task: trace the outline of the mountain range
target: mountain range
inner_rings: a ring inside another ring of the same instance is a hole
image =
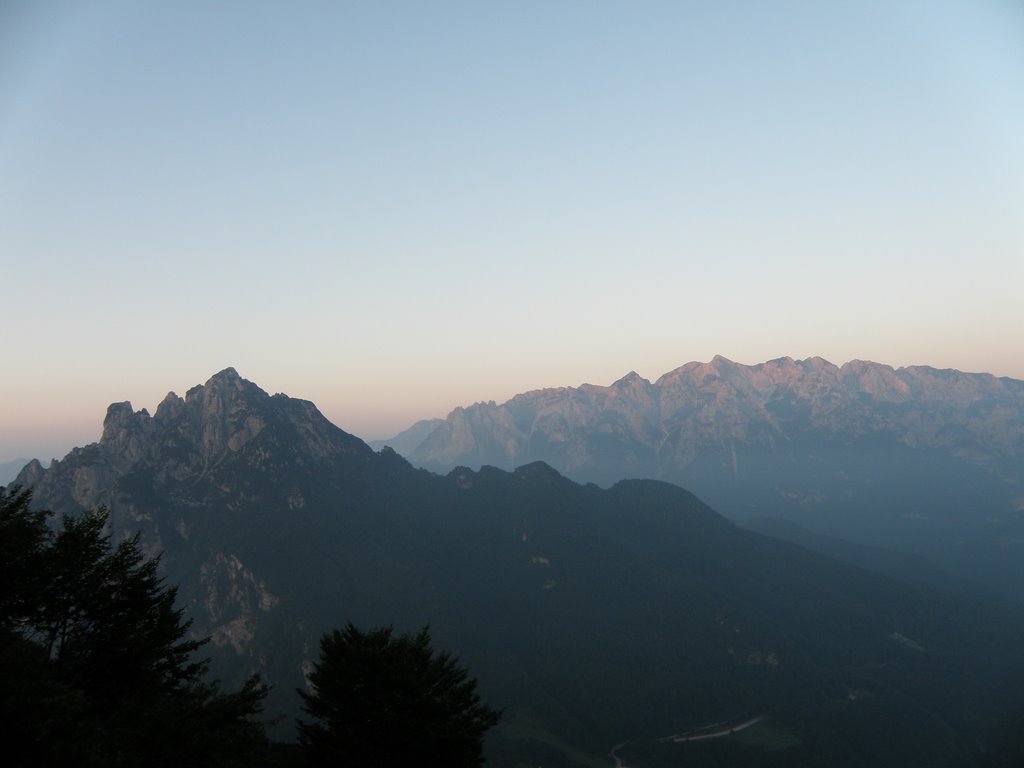
[[[123,402],[109,406],[99,443],[75,449],[46,469],[32,461],[17,480],[33,488],[35,505],[71,516],[100,505],[109,507],[115,536],[141,530],[147,552],[158,553],[200,635],[210,635],[215,674],[230,684],[255,671],[276,686],[268,702],[271,712],[293,716],[321,633],[349,622],[413,630],[429,623],[436,645],[452,650],[479,679],[484,699],[506,713],[487,746],[491,765],[611,765],[610,750],[633,766],[663,764],[762,766],[1011,765],[1020,757],[1024,688],[1024,620],[1014,611],[845,564],[786,542],[737,527],[685,490],[658,480],[622,480],[608,489],[572,482],[541,461],[514,469],[457,467],[443,476],[415,468],[391,449],[377,451],[327,421],[312,403],[266,392],[228,368],[180,397],[171,392],[152,415]]]
[[[499,405],[491,401],[453,410],[446,419],[421,422],[394,438],[374,445],[390,445],[417,466],[444,473],[456,466],[512,468],[533,461],[544,461],[574,480],[609,485],[627,477],[659,479],[686,487],[730,519],[783,518],[818,534],[916,553],[1018,601],[1024,594],[1024,381],[927,367],[895,368],[859,360],[836,366],[820,358],[801,360],[783,358],[748,367],[718,356],[708,363],[688,363],[651,382],[632,372],[609,386],[588,385],[530,391]]]

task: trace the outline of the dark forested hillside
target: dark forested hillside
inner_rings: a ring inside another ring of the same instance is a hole
[[[165,551],[164,562],[200,632],[211,636],[215,671],[229,683],[256,672],[275,685],[267,710],[293,715],[321,634],[346,622],[414,631],[427,624],[438,646],[452,650],[478,678],[483,699],[506,713],[487,745],[492,765],[612,765],[611,747],[631,765],[688,764],[851,766],[1014,765],[1024,703],[1024,631],[1020,618],[925,586],[910,586],[737,527],[679,487],[656,481],[624,481],[608,489],[573,483],[542,462],[512,470],[456,468],[443,477],[415,469],[390,449],[378,453],[326,421],[309,403],[263,392],[228,368],[182,398],[170,395],[153,416],[121,403],[110,408],[100,443],[76,450],[47,470],[31,464],[18,480],[35,488],[35,504],[70,514],[108,503],[115,531],[142,530],[142,543]],[[690,740],[657,741],[672,734]]]

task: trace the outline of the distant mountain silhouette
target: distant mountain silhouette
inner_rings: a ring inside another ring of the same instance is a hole
[[[966,577],[982,581],[1013,599],[1024,599],[1024,381],[924,367],[900,369],[859,360],[837,366],[819,358],[796,361],[788,357],[748,367],[716,356],[710,363],[688,363],[650,383],[633,372],[608,387],[589,385],[527,392],[502,404],[484,403],[456,409],[431,430],[423,423],[387,442],[416,465],[442,473],[457,465],[511,467],[541,459],[577,481],[609,485],[623,478],[657,478],[684,486],[732,519],[771,517],[791,520],[819,533],[923,554]]]
[[[687,765],[791,766],[968,766],[1017,757],[1024,697],[1024,629],[1020,617],[956,596],[890,579],[735,526],[679,487],[656,481],[624,481],[608,489],[573,483],[540,461],[510,471],[458,467],[442,477],[413,467],[390,449],[378,452],[328,422],[310,402],[269,395],[228,368],[180,398],[170,393],[152,416],[123,402],[109,407],[100,442],[74,450],[47,470],[32,462],[17,479],[35,489],[35,505],[68,514],[108,504],[116,533],[142,529],[146,548],[163,551],[166,570],[202,634],[211,634],[215,671],[227,684],[257,670],[275,686],[269,707],[293,715],[320,633],[345,623],[415,629],[429,623],[436,646],[451,649],[480,681],[484,699],[507,713],[488,745],[491,765],[606,764],[611,747],[625,742],[628,755],[672,750]],[[659,742],[660,737],[764,716],[738,734],[682,742]]]

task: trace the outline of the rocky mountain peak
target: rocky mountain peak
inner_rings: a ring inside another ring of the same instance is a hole
[[[832,363],[819,356],[813,356],[802,361],[803,366],[812,370],[819,370],[838,371],[838,367]]]
[[[118,478],[137,472],[153,477],[156,484],[179,483],[194,480],[225,460],[237,456],[245,466],[261,467],[272,445],[279,447],[279,457],[288,454],[290,460],[307,466],[345,454],[371,454],[371,450],[359,440],[334,426],[310,403],[280,395],[272,396],[228,367],[202,384],[189,389],[184,399],[169,391],[152,418],[145,408],[136,412],[129,401],[109,405],[99,443],[75,449],[49,469],[27,466],[19,476],[18,482],[36,487],[41,500],[47,496],[49,486],[71,488],[71,496],[83,509],[103,504],[116,507],[113,499],[96,494],[115,485]],[[259,437],[262,448],[251,446]]]
[[[224,413],[240,402],[244,406],[246,401],[260,400],[269,397],[264,391],[254,384],[240,377],[234,368],[229,367],[210,377],[204,385],[198,385],[188,390],[185,399],[186,404],[193,405],[200,404],[204,412]]]
[[[641,376],[634,371],[630,371],[629,373],[613,383],[610,389],[622,392],[633,392],[635,393],[642,392],[650,388],[651,382]]]
[[[614,382],[612,386],[627,385],[636,382],[646,382],[647,380],[642,377],[635,371],[630,371],[630,372],[615,382]]]
[[[152,420],[146,408],[135,413],[130,402],[125,401],[109,405],[104,422],[100,445],[113,465],[121,470],[125,470],[141,458],[146,451],[154,431]]]
[[[205,458],[209,459],[229,451],[236,451],[261,432],[265,424],[265,411],[270,399],[268,394],[251,382],[242,379],[234,369],[229,367],[212,376],[204,385],[192,388],[186,395],[186,407],[190,412],[190,421],[201,428],[201,434],[196,435]]]
[[[35,485],[46,471],[38,459],[32,459],[23,467],[18,476],[17,483],[24,486],[31,486]]]
[[[171,390],[165,397],[158,406],[154,418],[158,421],[169,421],[179,416],[183,413],[185,406],[185,400]]]
[[[212,376],[211,376],[206,385],[222,382],[230,383],[234,385],[240,385],[244,381],[235,368],[230,365]]]

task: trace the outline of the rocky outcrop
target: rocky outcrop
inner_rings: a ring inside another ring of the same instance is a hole
[[[252,655],[252,641],[257,632],[260,613],[268,613],[280,603],[278,597],[270,593],[265,583],[235,555],[216,552],[199,569],[199,582],[204,590],[203,609],[204,626],[209,627],[211,642],[218,646],[230,646],[238,655]]]
[[[34,487],[37,500],[63,508],[67,490],[76,504],[83,509],[103,504],[113,508],[120,506],[109,491],[120,479],[140,470],[157,474],[159,483],[175,484],[203,474],[213,466],[233,456],[241,455],[262,435],[269,441],[288,441],[290,456],[313,465],[336,455],[369,450],[365,444],[329,423],[312,403],[279,395],[271,396],[251,382],[241,378],[233,368],[226,368],[201,385],[189,389],[184,399],[170,391],[151,417],[145,408],[134,412],[130,401],[109,405],[100,442],[76,449],[45,471],[36,461],[24,468],[15,482]],[[257,449],[250,458],[257,462],[260,454]],[[264,436],[268,423],[274,427]]]
[[[169,392],[151,417],[145,408],[136,412],[128,401],[108,406],[100,442],[76,449],[44,469],[38,461],[29,462],[14,481],[32,488],[35,506],[71,516],[105,505],[110,511],[111,531],[117,536],[140,530],[147,555],[162,554],[166,570],[188,585],[182,597],[202,609],[196,616],[196,632],[212,637],[213,644],[249,658],[261,614],[275,609],[278,603],[257,571],[266,564],[244,565],[237,555],[222,552],[210,532],[226,524],[249,526],[260,510],[271,509],[294,515],[306,506],[297,478],[312,476],[336,459],[352,459],[357,466],[375,456],[368,446],[329,423],[312,403],[267,393],[229,367],[181,396]],[[224,513],[239,516],[226,521]]]

